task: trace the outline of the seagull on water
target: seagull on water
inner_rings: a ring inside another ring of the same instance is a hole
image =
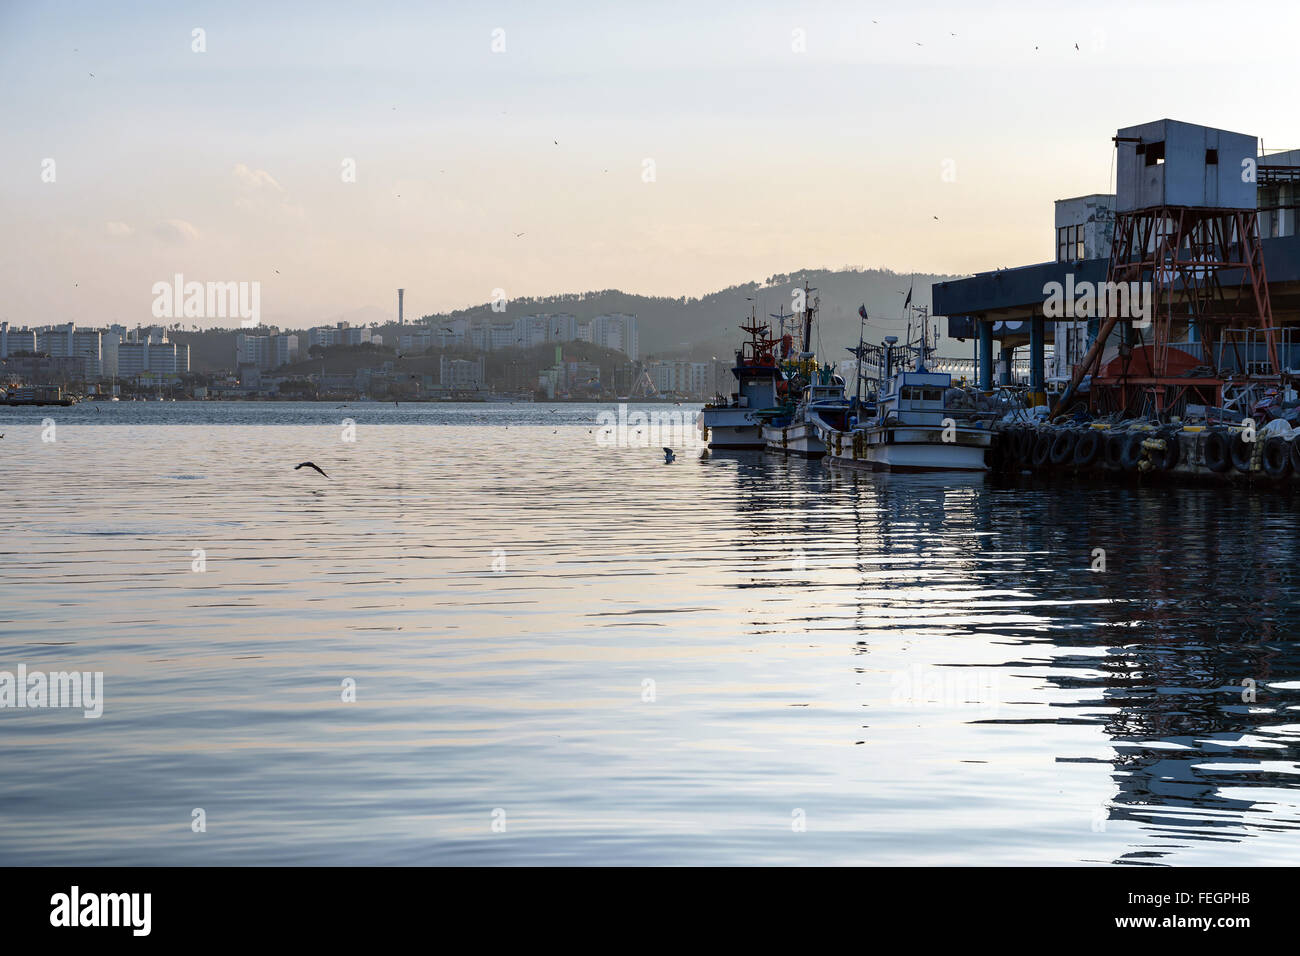
[[[295,466],[294,470],[298,470],[305,467],[309,467],[320,473],[324,477],[329,478],[329,476],[318,466],[313,462],[309,461],[305,461]]]
[[[663,449],[665,463],[672,463],[675,459],[675,453],[671,448],[665,447]]]

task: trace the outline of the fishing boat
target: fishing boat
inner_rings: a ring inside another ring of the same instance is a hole
[[[778,341],[773,338],[769,327],[759,324],[752,307],[748,324],[739,327],[750,336],[736,352],[732,373],[738,383],[737,390],[728,401],[719,396],[719,400],[704,406],[697,421],[709,448],[722,449],[762,449],[765,443],[761,430],[760,412],[774,408],[778,403],[778,387],[785,384],[776,356]],[[783,314],[772,318],[786,318]]]
[[[843,430],[847,428],[850,405],[845,396],[843,379],[828,364],[823,367],[813,367],[808,374],[811,380],[800,393],[798,400],[789,412],[772,415],[762,429],[768,450],[814,458],[824,457],[828,449],[823,436],[829,430]]]
[[[899,345],[897,336],[886,336],[881,346],[867,346],[860,341],[857,349],[859,390],[865,376],[872,378],[873,403],[855,401],[847,429],[824,428],[819,438],[830,450],[828,460],[832,465],[898,472],[988,471],[986,452],[991,446],[993,414],[948,405],[954,391],[950,375],[928,367],[936,347],[929,334],[927,309],[917,308],[920,318],[918,339]]]
[[[828,452],[821,435],[828,428],[846,428],[849,404],[844,391],[844,381],[828,363],[819,367],[812,346],[813,330],[820,299],[812,294],[818,291],[805,283],[800,333],[800,350],[794,353],[791,335],[782,334],[783,358],[779,366],[783,381],[778,384],[779,405],[760,413],[764,443],[769,451],[820,459]]]

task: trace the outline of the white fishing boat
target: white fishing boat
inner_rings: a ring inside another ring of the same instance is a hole
[[[844,393],[844,381],[827,367],[813,372],[814,382],[805,387],[797,405],[788,417],[782,416],[773,419],[763,427],[763,436],[769,450],[817,459],[827,454],[828,446],[823,436],[830,430],[843,430],[848,426],[847,417],[850,407]]]
[[[843,430],[824,428],[820,437],[830,450],[827,460],[834,465],[895,472],[987,471],[986,453],[991,446],[991,415],[947,405],[952,389],[951,375],[926,368],[934,348],[928,336],[928,314],[921,308],[921,333],[917,342],[899,346],[897,336],[887,336],[881,346],[860,345],[855,351],[859,361],[859,395],[864,374],[875,374],[873,402],[865,404],[855,399],[854,407],[862,411],[850,415],[850,426]]]

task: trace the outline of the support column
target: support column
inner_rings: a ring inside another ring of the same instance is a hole
[[[1002,367],[1000,375],[1002,385],[1009,386],[1012,384],[1012,372],[1014,356],[1014,348],[1009,348],[1004,343],[1000,352],[1000,363]]]
[[[991,326],[989,322],[977,319],[978,336],[977,341],[978,369],[978,387],[983,390],[993,390],[993,363]]]
[[[1045,371],[1044,367],[1045,345],[1045,318],[1040,314],[1032,317],[1030,324],[1030,390],[1037,405],[1045,402],[1039,397],[1044,395]]]

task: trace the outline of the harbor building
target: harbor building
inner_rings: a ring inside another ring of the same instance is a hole
[[[1116,131],[1116,193],[1081,196],[1056,202],[1053,256],[1049,261],[977,273],[967,278],[933,284],[934,311],[948,320],[948,337],[973,342],[978,385],[985,390],[1010,382],[1017,355],[1027,352],[1030,393],[1043,405],[1049,380],[1061,385],[1087,374],[1104,383],[1122,382],[1124,405],[1148,398],[1161,408],[1185,400],[1216,401],[1226,376],[1289,375],[1300,369],[1300,237],[1297,233],[1297,188],[1300,184],[1300,150],[1262,154],[1255,136],[1166,119]],[[1061,289],[1066,307],[1083,303],[1069,294],[1073,290],[1105,290],[1111,280],[1151,285],[1157,314],[1144,316],[1130,304],[1130,314],[1111,319],[1098,314],[1099,305],[1060,316]],[[1153,263],[1159,247],[1164,265]]]

